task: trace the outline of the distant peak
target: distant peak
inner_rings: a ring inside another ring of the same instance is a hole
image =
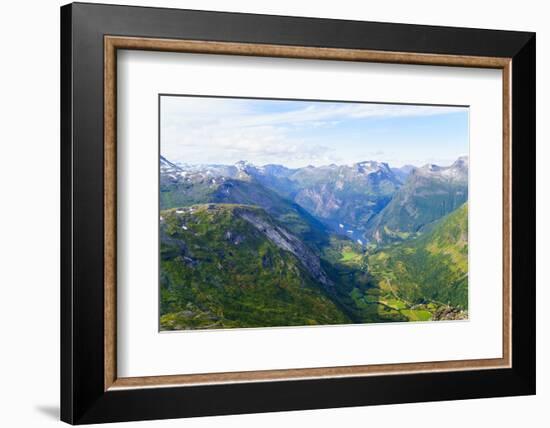
[[[456,179],[460,180],[467,179],[469,166],[468,164],[468,156],[461,156],[449,166],[441,166],[434,164],[427,164],[419,168],[413,170],[412,173],[416,175],[439,177],[447,179]]]
[[[251,163],[245,160],[241,160],[237,162],[236,161],[235,166],[240,170],[245,170],[245,169],[254,167],[255,166]]]
[[[160,155],[160,164],[162,168],[167,169],[173,169],[180,170],[181,168],[179,166],[165,158],[164,156]]]
[[[453,164],[453,166],[468,166],[469,164],[469,156],[460,156]]]
[[[379,171],[386,172],[390,172],[390,166],[385,162],[381,162],[369,160],[365,161],[359,162],[353,165],[357,170],[357,171],[361,173],[368,174],[374,173]]]
[[[377,166],[381,164],[381,163],[377,161],[367,160],[366,161],[362,161],[355,164],[357,165],[362,166]]]
[[[406,164],[396,169],[399,169],[406,172],[410,172],[418,167],[415,166],[410,164]]]

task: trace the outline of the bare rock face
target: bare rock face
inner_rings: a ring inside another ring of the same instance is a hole
[[[323,270],[321,266],[319,257],[314,254],[303,242],[283,228],[277,225],[271,223],[268,219],[261,216],[250,210],[241,209],[235,212],[239,217],[253,225],[256,229],[262,233],[273,243],[278,247],[295,255],[311,276],[326,287],[331,287],[334,285]]]
[[[357,226],[363,223],[371,216],[379,211],[386,204],[393,193],[401,186],[401,182],[385,162],[365,161],[350,165],[330,165],[319,167],[312,167],[297,169],[288,177],[295,184],[296,190],[293,194],[294,201],[319,218],[330,220],[337,220]],[[357,213],[361,213],[358,218]]]
[[[324,184],[316,188],[310,188],[304,189],[297,193],[295,200],[299,205],[306,207],[314,214],[322,218],[333,218],[341,207],[342,201],[340,201],[328,184]]]

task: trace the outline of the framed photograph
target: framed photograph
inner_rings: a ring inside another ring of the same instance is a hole
[[[61,420],[75,424],[535,394],[535,37],[534,33],[75,3],[61,8],[61,191],[62,197],[61,368]]]

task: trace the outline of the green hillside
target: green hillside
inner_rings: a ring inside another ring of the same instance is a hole
[[[213,186],[210,181],[197,181],[190,183],[183,182],[161,185],[160,202],[161,209],[166,209],[204,203],[236,204],[262,207],[268,214],[282,224],[291,232],[303,240],[319,249],[328,243],[328,236],[326,228],[322,223],[297,204],[284,198],[274,191],[269,189],[252,179],[241,180],[235,179],[227,179],[220,183]]]
[[[160,230],[160,306],[162,330],[212,328],[290,326],[350,323],[367,323],[465,319],[468,315],[468,227],[467,223],[468,159],[460,158],[449,167],[430,165],[410,170],[403,185],[387,164],[371,161],[345,166],[334,165],[289,169],[279,165],[255,166],[243,161],[233,165],[179,166],[161,157],[160,202],[161,213]]]
[[[442,310],[441,306],[447,306],[456,309],[455,316],[460,317],[459,311],[468,309],[468,207],[466,202],[456,210],[428,227],[420,237],[398,244],[394,244],[376,251],[368,257],[369,271],[378,287],[382,290],[390,293],[411,305],[426,305],[431,303]]]
[[[230,204],[206,204],[161,211],[161,330],[175,330],[197,328],[260,327],[349,323],[350,319],[329,297],[334,291],[334,285],[325,273],[317,256],[296,237],[260,208]]]

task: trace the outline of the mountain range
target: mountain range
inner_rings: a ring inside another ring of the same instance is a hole
[[[161,260],[161,329],[213,328],[454,319],[467,318],[467,220],[468,178],[468,157],[461,157],[449,166],[426,165],[418,168],[410,166],[394,168],[383,162],[367,161],[346,165],[294,168],[271,164],[259,166],[243,161],[230,165],[189,165],[175,163],[160,156]]]
[[[409,236],[416,233],[424,226],[453,211],[463,204],[468,200],[468,157],[460,157],[451,166],[443,167],[431,164],[411,170],[404,183],[393,195],[391,201],[370,220],[367,226],[367,235],[379,242],[386,240],[393,240]]]

